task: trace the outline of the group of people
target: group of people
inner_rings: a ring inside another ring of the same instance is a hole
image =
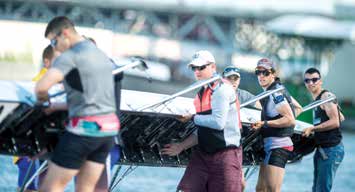
[[[250,100],[255,96],[239,87],[241,77],[239,69],[235,66],[227,66],[222,73],[224,79],[204,86],[197,94],[194,101],[196,113],[183,115],[180,120],[184,122],[192,120],[197,127],[197,131],[181,142],[166,145],[162,152],[167,155],[174,156],[186,149],[196,145],[183,177],[176,190],[183,192],[213,192],[217,191],[232,192],[243,191],[246,185],[242,170],[242,147],[240,141],[241,137],[240,104]],[[265,155],[264,160],[260,165],[258,180],[255,191],[281,191],[286,164],[292,154],[293,146],[291,138],[296,121],[296,117],[302,112],[302,106],[285,90],[281,92],[276,92],[265,98],[250,105],[261,110],[261,120],[253,123],[251,128],[261,133]],[[313,134],[317,148],[314,157],[314,179],[312,191],[317,192],[330,191],[334,180],[336,171],[344,156],[340,124],[344,119],[336,102],[328,102],[314,109],[313,122],[314,126],[305,129],[302,136],[308,137]],[[199,51],[194,54],[192,60],[188,65],[194,73],[196,80],[202,80],[213,77],[216,73],[216,64],[215,59],[209,51]],[[265,91],[277,89],[283,86],[276,74],[276,65],[271,59],[263,58],[258,61],[255,71],[259,84]],[[313,67],[305,71],[304,78],[305,85],[311,94],[314,100],[324,99],[334,94],[322,88],[322,79],[319,71]]]
[[[72,21],[66,17],[60,16],[53,19],[49,22],[45,31],[45,36],[50,42],[50,46],[46,48],[53,50],[52,58],[43,57],[44,63],[51,62],[36,80],[35,92],[38,102],[45,102],[49,99],[48,90],[56,84],[62,82],[67,94],[67,108],[69,115],[69,122],[64,133],[60,136],[59,141],[49,161],[48,169],[38,191],[64,191],[65,187],[75,175],[75,185],[76,191],[108,191],[107,185],[101,188],[96,185],[102,176],[107,157],[114,144],[120,125],[118,117],[119,102],[115,93],[115,78],[112,74],[112,60],[91,41],[78,34]],[[183,122],[193,121],[198,129],[182,142],[178,143],[167,144],[162,150],[162,154],[174,156],[187,149],[197,145],[191,156],[189,163],[176,191],[191,192],[211,192],[215,191],[234,192],[243,191],[246,184],[244,180],[242,168],[243,155],[241,143],[241,133],[240,104],[254,98],[252,94],[239,88],[241,76],[238,68],[234,66],[228,66],[222,73],[223,79],[206,85],[199,90],[194,100],[196,114],[187,114],[178,119]],[[293,144],[291,138],[295,124],[295,118],[302,112],[302,108],[295,99],[290,96],[287,91],[275,93],[250,105],[262,110],[261,121],[254,122],[252,128],[261,133],[264,143],[265,157],[263,162],[260,166],[259,177],[255,191],[280,191],[287,161],[293,149]],[[314,159],[314,174],[313,191],[330,191],[336,170],[342,160],[344,153],[340,128],[340,123],[344,118],[339,109],[337,103],[330,102],[317,107],[314,111],[314,126],[305,129],[304,136],[314,135],[317,147]],[[204,50],[196,52],[188,66],[194,73],[196,80],[204,80],[213,77],[217,72],[217,66],[214,56],[209,52]],[[258,61],[255,71],[259,84],[265,91],[276,89],[283,86],[276,74],[276,65],[272,60],[265,58]],[[323,89],[321,76],[318,70],[310,67],[304,74],[304,81],[314,100],[324,99],[333,94]],[[53,54],[56,50],[61,54]]]
[[[96,46],[93,40],[80,35],[75,29],[73,21],[61,15],[51,20],[46,27],[45,37],[50,40],[50,45],[43,50],[43,67],[39,74],[32,80],[36,82],[35,91],[38,103],[46,102],[50,99],[48,93],[49,89],[57,84],[62,83],[67,94],[67,104],[51,103],[50,107],[44,109],[47,115],[57,110],[67,110],[69,115],[69,122],[64,133],[60,135],[59,141],[49,161],[47,171],[29,185],[26,191],[63,191],[75,175],[75,191],[108,191],[110,167],[110,160],[116,161],[119,156],[118,148],[115,144],[120,126],[119,122],[116,101],[120,97],[114,89],[121,88],[114,83],[121,80],[112,74],[113,64],[112,60]],[[39,164],[38,160],[27,157],[21,157],[13,159],[19,168],[18,186],[23,188],[25,175],[32,176]],[[37,166],[32,167],[31,161]],[[110,150],[113,156],[109,157]]]

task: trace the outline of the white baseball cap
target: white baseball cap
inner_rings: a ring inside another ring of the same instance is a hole
[[[192,57],[192,61],[188,64],[189,68],[191,66],[197,66],[197,67],[206,65],[211,63],[215,63],[215,59],[214,57],[209,51],[205,50],[203,50],[196,52]]]
[[[238,75],[236,76],[240,77],[240,71],[236,66],[232,65],[228,66],[224,69],[224,70],[222,74],[223,77],[228,77],[232,75]]]

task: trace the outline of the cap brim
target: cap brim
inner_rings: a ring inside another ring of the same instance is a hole
[[[260,67],[264,68],[269,70],[273,68],[272,67],[268,65],[262,64],[257,65],[257,68]]]
[[[237,72],[233,71],[229,71],[229,72],[223,74],[224,77],[228,77],[234,75],[238,75],[236,76],[240,77],[240,74]]]

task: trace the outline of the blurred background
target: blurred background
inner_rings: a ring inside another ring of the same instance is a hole
[[[303,72],[310,67],[316,67],[321,71],[325,88],[335,93],[347,119],[343,124],[349,141],[355,138],[351,133],[355,128],[355,89],[351,82],[355,71],[355,1],[350,0],[228,0],[106,0],[0,0],[0,79],[11,80],[30,80],[39,70],[42,65],[41,60],[42,51],[50,42],[43,37],[46,24],[54,16],[65,15],[74,21],[80,34],[94,38],[100,48],[119,64],[127,63],[132,56],[144,57],[150,67],[149,74],[154,81],[148,82],[142,73],[132,70],[126,73],[123,82],[123,88],[128,89],[170,94],[177,92],[193,82],[193,73],[187,68],[187,64],[195,51],[203,49],[211,51],[216,59],[219,72],[226,66],[232,64],[238,66],[242,71],[241,87],[255,94],[262,92],[258,84],[254,72],[257,60],[263,57],[269,57],[278,64],[279,75],[293,96],[304,106],[312,101],[303,84]],[[173,187],[161,191],[173,191],[183,171],[179,170],[179,175],[171,182]],[[298,119],[311,122],[311,114],[306,112]],[[308,191],[310,183],[306,183],[304,191]],[[290,182],[286,191],[293,191]],[[311,179],[313,173],[309,170],[308,174]],[[185,96],[192,97],[194,92]],[[127,188],[121,191],[131,191]],[[351,159],[344,160],[350,163]],[[311,170],[309,166],[304,169]]]

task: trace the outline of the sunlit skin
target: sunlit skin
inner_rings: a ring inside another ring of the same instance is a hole
[[[68,49],[73,45],[80,41],[82,41],[85,39],[80,35],[76,33],[76,32],[69,28],[70,29],[64,29],[58,34],[52,32],[48,34],[46,38],[50,40],[55,39],[57,40],[57,43],[55,47],[54,48],[56,51],[63,52]]]
[[[56,39],[57,41],[56,45],[54,46],[56,47],[53,47],[56,51],[63,52],[71,46],[68,45],[70,45],[67,41],[65,37],[64,38],[63,33],[60,33],[60,35],[57,35],[53,33],[49,33],[47,37],[47,39],[52,40],[52,39]]]
[[[261,74],[257,76],[259,84],[262,88],[266,89],[268,87],[274,82],[275,78],[275,74],[271,73],[269,76],[265,76],[262,74]],[[260,70],[269,70],[262,67],[258,67],[255,69]]]
[[[214,63],[210,63],[212,64],[208,64],[203,70],[195,70],[194,73],[196,80],[203,80],[211,78],[216,71],[216,65]],[[179,119],[181,122],[185,122],[189,121],[192,117],[192,114],[184,114],[186,115],[182,115]]]
[[[232,85],[234,90],[237,90],[239,86],[240,82],[240,80],[239,76],[235,75],[230,75],[232,76],[228,76],[227,79]]]
[[[45,68],[49,69],[54,60],[60,55],[60,52],[55,50],[54,49],[54,54],[52,58],[50,59],[46,58],[45,57],[43,61],[44,65]]]
[[[162,154],[171,156],[175,156],[185,149],[189,148],[197,144],[197,138],[198,137],[193,134],[190,135],[190,136],[181,143],[173,143],[165,145],[163,149],[161,150]],[[216,71],[216,67],[215,63],[212,63],[207,65],[205,69],[201,70],[195,70],[194,73],[196,80],[203,80],[211,78]],[[190,121],[193,115],[188,113],[183,115],[178,118],[179,121],[184,122]]]
[[[315,130],[316,129],[326,130],[333,127],[339,127],[339,122],[338,120],[342,121],[345,119],[343,114],[340,112],[338,113],[336,106],[334,103],[327,103],[320,106],[323,110],[325,110],[330,120],[327,121],[317,126],[307,127],[309,128],[304,129],[303,134],[303,136],[307,137],[311,135]],[[320,79],[320,77],[318,73],[311,73],[313,74],[306,73],[304,77],[306,79],[319,78],[319,80],[315,82],[311,81],[305,84],[306,87],[311,94],[313,99],[317,99],[315,98],[321,93],[322,89],[322,79]],[[324,95],[320,98],[324,99],[331,96],[333,94],[329,93]],[[318,128],[321,127],[323,128]]]
[[[261,164],[260,167],[259,172],[258,183],[257,181],[256,191],[281,191],[281,187],[285,170],[279,167],[271,165],[267,165]],[[289,122],[292,121],[294,122],[293,115],[289,106],[284,106],[277,109],[278,113],[283,117],[279,119],[267,121],[270,126],[272,126],[272,122],[280,127],[285,121]],[[275,80],[275,73],[270,73],[267,77],[262,74],[257,75],[258,80],[259,84],[263,89],[267,89]],[[264,125],[265,121],[258,121],[251,126],[255,129],[260,129]],[[257,67],[257,70],[267,70],[266,68],[262,67]]]
[[[208,65],[207,66],[205,69],[201,70],[195,70],[194,73],[196,80],[203,80],[208,79],[212,77],[216,70],[216,65],[213,63],[212,63]]]
[[[314,99],[315,99],[314,95],[315,96],[319,95],[322,90],[322,81],[320,78],[317,82],[313,83],[313,81],[308,82],[310,83],[305,83],[305,85],[309,92],[311,92],[312,95]],[[304,77],[306,79],[319,78],[319,74],[315,73],[311,74],[306,73]]]

